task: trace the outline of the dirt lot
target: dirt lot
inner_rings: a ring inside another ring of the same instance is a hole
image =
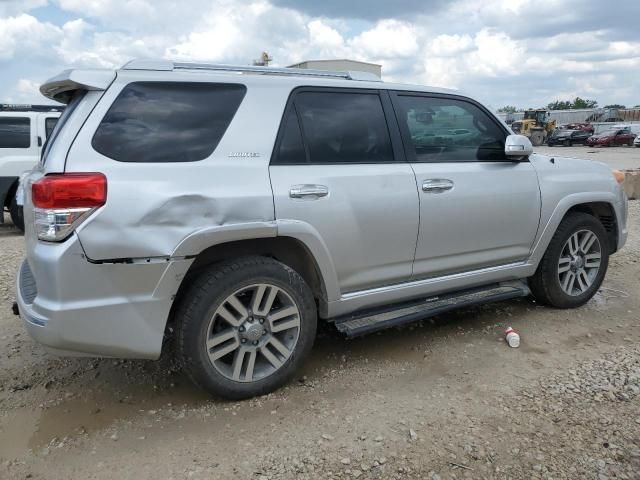
[[[640,202],[631,202],[631,234],[626,248],[613,257],[604,287],[587,306],[570,312],[539,307],[529,298],[455,312],[411,327],[347,341],[328,328],[322,332],[310,361],[297,380],[275,394],[235,404],[211,399],[192,387],[167,358],[157,362],[54,358],[28,338],[19,319],[11,314],[14,274],[23,254],[23,239],[10,225],[0,226],[2,265],[0,272],[0,479],[72,479],[148,478],[247,479],[341,478],[406,479],[494,478],[639,479],[640,472]],[[511,350],[501,338],[506,325],[513,325],[522,335],[522,347]]]
[[[571,147],[556,146],[552,147],[542,146],[533,148],[535,151],[545,155],[551,155],[575,158],[583,158],[601,161],[609,164],[612,168],[619,169],[635,169],[640,168],[640,148],[630,147],[590,147],[578,145]]]

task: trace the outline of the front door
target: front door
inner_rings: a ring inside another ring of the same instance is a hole
[[[508,131],[478,104],[462,97],[447,95],[424,95],[399,92],[393,96],[395,109],[403,136],[407,157],[415,172],[420,198],[420,225],[413,274],[414,278],[434,277],[523,261],[528,257],[537,231],[540,215],[540,194],[535,170],[529,162],[513,162],[504,157],[504,142]]]
[[[414,174],[410,166],[395,155],[385,115],[391,112],[388,96],[384,102],[378,91],[338,89],[305,89],[295,90],[287,107],[270,166],[270,174],[274,196],[275,215],[278,220],[294,220],[308,224],[326,246],[334,265],[341,293],[407,281],[411,275],[418,228],[418,197]]]

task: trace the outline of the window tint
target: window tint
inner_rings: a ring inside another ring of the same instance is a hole
[[[411,145],[408,155],[411,161],[422,162],[468,162],[505,160],[504,150],[505,134],[489,116],[474,104],[451,98],[422,97],[401,95],[397,97],[399,121]]]
[[[0,148],[29,148],[31,143],[30,124],[30,118],[26,117],[0,117]]]
[[[56,117],[49,117],[45,119],[45,128],[46,138],[50,138],[49,137],[53,131],[58,120],[58,118]]]
[[[394,162],[389,134],[380,98],[377,94],[336,92],[301,92],[295,96],[295,104],[301,123],[304,137],[309,156],[308,161],[315,164],[338,163],[361,163]]]
[[[128,85],[119,95],[109,109],[95,133],[92,143],[95,150],[108,157],[123,162],[187,162],[201,160],[211,155],[220,141],[243,99],[246,89],[243,85],[231,84],[160,82],[136,82]]]
[[[41,155],[41,162],[44,164],[53,145],[56,139],[71,116],[83,99],[87,92],[86,90],[76,90],[71,93],[69,102],[62,112],[60,117],[58,118],[51,135],[46,138]]]
[[[278,151],[274,163],[277,164],[295,164],[306,163],[307,160],[295,107],[292,106],[288,111],[285,117]]]

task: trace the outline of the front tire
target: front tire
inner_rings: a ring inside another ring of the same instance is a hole
[[[589,301],[601,286],[607,269],[610,250],[606,231],[598,219],[588,214],[576,212],[567,215],[556,231],[535,273],[529,280],[529,286],[537,301],[558,308],[574,308],[582,305]]]
[[[270,258],[254,256],[236,259],[211,266],[196,278],[180,303],[176,312],[177,324],[177,357],[185,372],[197,385],[210,393],[224,398],[236,400],[265,394],[273,391],[288,381],[300,366],[311,350],[316,334],[317,314],[313,296],[303,277],[287,266]]]

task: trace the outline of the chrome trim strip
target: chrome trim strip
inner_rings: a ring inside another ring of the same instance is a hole
[[[393,292],[409,288],[426,286],[430,285],[454,280],[463,279],[467,277],[497,272],[527,265],[527,262],[517,262],[509,264],[470,271],[425,279],[399,284],[352,292],[341,295],[340,301],[351,300],[356,298]]]

